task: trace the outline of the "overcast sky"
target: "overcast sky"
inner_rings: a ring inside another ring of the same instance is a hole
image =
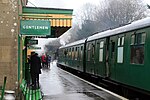
[[[27,7],[28,6],[33,7],[38,7],[53,8],[57,8],[72,9],[78,9],[84,4],[89,2],[95,4],[99,4],[99,1],[103,1],[101,0],[29,0],[28,3]],[[49,42],[49,39],[39,39],[39,43],[38,45],[42,47],[42,48],[43,49],[38,51],[43,51],[44,48],[43,47],[45,44]],[[146,2],[150,5],[150,0],[143,0]]]
[[[83,5],[83,4],[88,2],[96,4],[98,4],[99,1],[103,1],[101,0],[29,0],[28,5],[28,6],[35,7],[33,6],[39,7],[54,8],[61,8],[72,9],[76,9]],[[146,2],[149,4],[150,4],[150,0],[143,0]]]
[[[29,6],[35,7],[34,6],[35,4],[36,7],[40,7],[55,8],[59,8],[74,9],[79,8],[81,6],[85,3],[90,2],[96,4],[100,1],[98,0],[29,0],[28,5]]]

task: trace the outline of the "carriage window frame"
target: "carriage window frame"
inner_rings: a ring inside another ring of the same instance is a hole
[[[92,48],[91,46],[92,50],[91,48],[92,52],[91,51],[92,54],[91,55],[92,59],[94,59],[95,53],[95,45],[96,44],[92,43]]]
[[[69,60],[71,57],[71,48],[69,48]]]
[[[87,53],[88,51],[87,56],[87,60],[90,61],[91,55],[91,43],[88,43],[88,46]]]
[[[81,46],[80,49],[81,50],[80,53],[80,61],[82,61],[83,57],[83,46]]]
[[[72,60],[74,60],[74,47],[72,47],[72,51],[71,56],[72,54]]]
[[[80,56],[79,51],[79,47],[77,47],[77,58],[78,62],[80,59],[79,54]]]
[[[68,59],[68,47],[66,50],[66,56]]]
[[[144,57],[145,44],[146,38],[146,32],[139,32],[137,33],[131,34],[135,36],[135,40],[134,44],[132,43],[131,42],[130,49],[130,64],[139,65],[144,65],[145,62]],[[132,42],[131,39],[130,41]],[[140,59],[139,57],[140,55]]]
[[[129,44],[134,45],[135,43],[135,34],[132,34],[131,37],[131,41],[130,39],[131,43]]]
[[[103,61],[104,51],[103,53],[104,49],[103,51],[104,47],[104,41],[102,41],[104,40],[100,41],[99,46],[99,62],[103,62]]]
[[[77,55],[78,47],[76,45],[75,50],[75,57],[74,57],[76,61],[77,59]]]
[[[124,35],[122,36],[118,36],[118,40],[116,41],[118,41],[117,50],[117,63],[121,64],[122,63],[124,62],[124,46],[125,40],[125,36]]]

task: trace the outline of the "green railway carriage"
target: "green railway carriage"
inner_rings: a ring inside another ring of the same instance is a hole
[[[83,72],[84,68],[83,70],[83,65],[84,51],[85,51],[84,48],[85,43],[86,39],[82,39],[84,40],[80,40],[76,42],[60,47],[59,51],[60,53],[59,60],[58,60],[60,64],[65,66],[73,68],[73,69],[78,70]]]
[[[150,91],[150,74],[149,76],[150,70],[150,64],[149,60],[150,54],[150,18],[146,18],[139,21],[137,21],[125,26],[111,30],[110,30],[88,37],[87,41],[86,52],[86,72],[91,74],[98,75],[104,77],[108,77],[109,79],[119,83],[131,86],[148,91],[149,93]]]
[[[89,37],[87,39],[81,40],[75,42],[62,47],[59,49],[61,53],[58,63],[80,71],[91,75],[97,76],[101,78],[121,85],[130,87],[142,92],[144,92],[150,95],[150,63],[150,17],[137,21],[125,26],[99,33]]]

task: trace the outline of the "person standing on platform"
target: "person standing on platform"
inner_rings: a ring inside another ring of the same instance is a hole
[[[43,69],[44,68],[46,64],[46,56],[44,54],[41,56],[42,64]]]
[[[47,58],[48,58],[48,68],[50,68],[51,56],[49,54]]]
[[[31,63],[30,72],[32,80],[32,85],[33,89],[36,89],[37,85],[36,84],[36,80],[38,83],[39,79],[39,75],[41,72],[41,63],[40,58],[39,58],[37,53],[33,52],[31,52]]]

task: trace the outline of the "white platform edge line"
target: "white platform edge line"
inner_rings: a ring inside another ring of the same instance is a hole
[[[60,69],[66,73],[70,74],[75,77],[93,86],[106,92],[108,92],[108,93],[113,95],[123,100],[130,100],[126,98],[112,92],[101,87],[87,81],[77,76],[73,75],[73,74],[66,71],[60,68]]]

